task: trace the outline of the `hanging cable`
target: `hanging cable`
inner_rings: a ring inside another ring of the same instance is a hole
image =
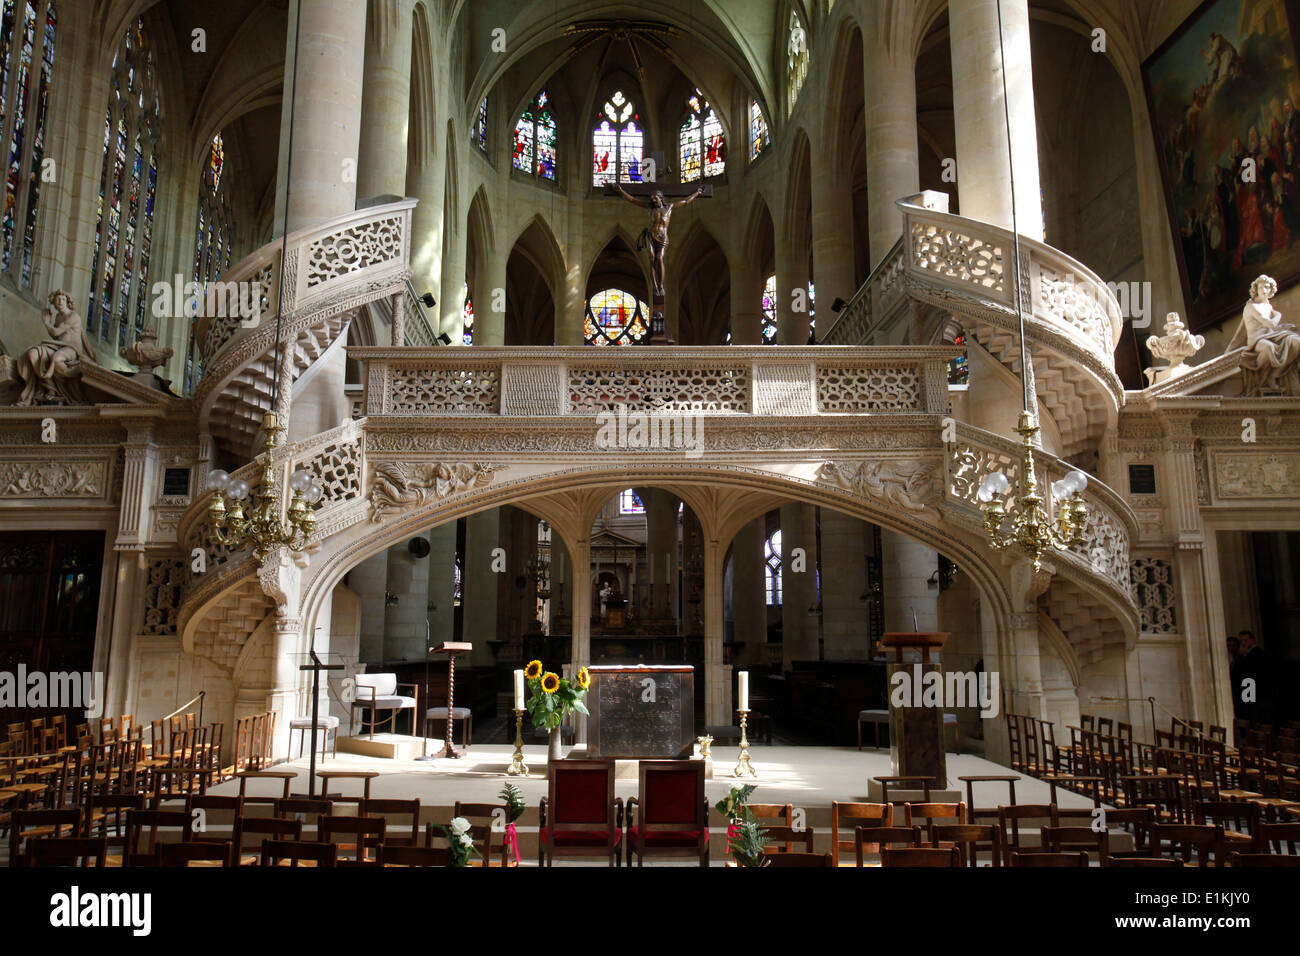
[[[1010,120],[1006,62],[1002,14],[1002,0],[996,0],[1003,95],[1004,116],[1008,149],[1008,160],[1011,202],[1014,267],[1015,305],[1020,343],[1022,390],[1023,409],[1036,420],[1036,408],[1029,391],[1030,372],[1023,314],[1018,224],[1014,166],[1014,153]]]
[[[300,46],[302,0],[295,0],[296,6],[294,29],[293,64],[290,76],[291,88],[289,103],[289,124],[285,170],[284,208],[282,222],[281,252],[276,309],[275,339],[273,348],[275,353],[271,407],[272,413],[277,409],[282,347],[280,341],[283,312],[283,300],[285,277],[291,184],[292,180],[293,148],[296,102],[296,81]]]

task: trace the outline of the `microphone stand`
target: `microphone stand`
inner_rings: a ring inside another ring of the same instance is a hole
[[[428,741],[427,732],[427,700],[430,686],[429,661],[429,654],[433,652],[433,648],[430,643],[431,632],[429,623],[426,616],[425,681],[423,687],[423,704],[424,714],[421,725],[422,739],[422,755],[414,760],[422,762],[432,762],[438,758],[428,755],[427,748]]]

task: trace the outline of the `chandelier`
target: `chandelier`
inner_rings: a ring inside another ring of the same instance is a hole
[[[262,458],[260,483],[247,512],[244,503],[250,498],[250,487],[246,481],[232,478],[226,471],[218,470],[209,473],[206,486],[214,494],[207,512],[217,541],[237,551],[249,545],[260,562],[274,547],[283,546],[294,552],[301,552],[308,544],[315,530],[316,518],[312,508],[323,496],[323,488],[306,469],[298,469],[288,478],[292,497],[282,519],[280,498],[274,476],[274,451],[277,435],[283,430],[275,413],[267,412],[262,425],[266,436]]]
[[[1039,426],[1035,423],[1033,373],[1025,333],[1013,156],[1006,79],[1006,61],[1002,35],[1001,0],[998,0],[998,18],[1010,180],[1016,311],[1020,343],[1022,391],[1022,410],[1015,430],[1022,438],[1021,482],[1018,496],[1010,498],[1011,481],[1004,473],[995,470],[985,478],[977,492],[984,516],[984,530],[994,551],[1002,551],[1014,545],[1032,560],[1035,571],[1040,569],[1042,555],[1050,549],[1065,550],[1082,544],[1089,512],[1082,496],[1088,484],[1087,475],[1076,469],[1051,485],[1051,495],[1055,510],[1055,522],[1044,505],[1044,498],[1039,494],[1033,454],[1038,443]],[[1011,526],[1003,528],[1009,517]]]

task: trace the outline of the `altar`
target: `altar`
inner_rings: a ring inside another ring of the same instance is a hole
[[[589,667],[592,683],[587,695],[588,717],[587,755],[593,758],[636,759],[689,757],[693,750],[695,697],[692,665],[597,665]]]

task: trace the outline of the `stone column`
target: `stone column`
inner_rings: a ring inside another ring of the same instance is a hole
[[[299,670],[300,662],[297,656],[303,649],[302,620],[282,617],[277,614],[273,621],[274,635],[273,676],[272,687],[266,703],[267,709],[277,714],[275,738],[271,750],[272,755],[286,753],[288,745],[289,720],[298,715],[299,691],[300,686],[310,686]],[[322,614],[328,614],[329,606],[328,602],[322,609]]]
[[[350,570],[347,577],[348,584],[359,597],[361,610],[358,658],[361,662],[378,662],[384,657],[385,611],[385,592],[387,585],[387,550],[372,556]]]
[[[447,641],[454,641],[454,619],[455,563],[457,540],[457,521],[450,521],[431,530],[429,534],[431,552],[428,561],[428,603],[434,605],[433,609],[426,609],[430,627],[431,644],[435,645]]]
[[[732,709],[731,692],[731,666],[724,663],[723,576],[724,549],[716,538],[710,537],[712,532],[705,529],[704,573],[705,577],[704,600],[705,718],[706,725],[730,725]]]
[[[455,210],[449,210],[451,217],[445,221],[443,227],[446,238],[443,257],[441,282],[442,296],[436,299],[440,316],[438,330],[450,337],[452,346],[463,344],[463,312],[465,300],[467,276],[466,267],[466,229]],[[478,305],[476,301],[476,320]]]
[[[428,557],[419,558],[409,550],[410,540],[388,549],[387,574],[387,589],[397,595],[398,603],[392,606],[386,606],[385,616],[384,660],[389,661],[412,661],[423,662],[426,634],[429,570],[427,565]]]
[[[762,299],[764,278],[755,263],[745,255],[734,256],[730,263],[731,295],[731,323],[732,345],[753,345],[762,343]]]
[[[408,132],[410,101],[413,0],[368,0],[369,13],[366,28],[361,120],[362,126],[359,148],[357,194],[361,199],[390,194],[404,196],[407,182]]]
[[[806,290],[809,280],[808,249],[803,247],[796,248],[788,242],[778,246],[776,255],[775,290],[777,322],[777,342],[787,345],[807,345],[811,317],[807,311],[795,311],[796,299],[796,290]]]
[[[816,537],[816,519],[813,505],[796,502],[781,506],[782,556],[782,603],[783,657],[784,669],[789,670],[793,660],[818,660],[817,616],[809,610],[817,603],[817,575],[818,547]],[[802,549],[802,556],[795,555],[797,549]]]
[[[463,573],[462,608],[463,635],[461,639],[475,644],[469,662],[474,666],[492,665],[493,657],[488,642],[497,639],[497,613],[499,601],[499,583],[503,574],[513,577],[524,570],[519,568],[506,567],[504,572],[493,571],[493,551],[499,547],[499,510],[491,509],[471,516],[467,519],[466,538],[466,552]]]
[[[764,556],[764,518],[760,517],[744,526],[737,534],[732,542],[734,640],[743,643],[738,660],[733,653],[733,662],[737,664],[764,664],[764,645],[767,636],[766,619]]]
[[[886,632],[934,631],[938,629],[937,599],[939,592],[937,588],[931,589],[927,582],[937,569],[938,559],[934,550],[898,532],[882,529],[882,567],[884,598],[884,626]],[[916,611],[916,627],[913,622],[912,609]]]
[[[949,27],[952,63],[958,192],[961,215],[1010,229],[1012,224],[1011,160],[1014,156],[1015,199],[1019,233],[1041,241],[1044,237],[1033,91],[1028,0],[1002,0],[1002,38],[1006,62],[1006,96],[1003,92],[1002,53],[999,41],[998,5],[984,0],[949,0]],[[1010,119],[1011,149],[1008,153],[1007,113]]]
[[[847,302],[855,292],[854,277],[853,231],[846,221],[845,210],[852,210],[852,196],[847,179],[835,166],[829,153],[824,150],[813,159],[812,192],[812,256],[817,298],[817,317],[823,330],[829,328],[835,317],[831,305],[837,297]]]
[[[649,576],[654,581],[650,588],[651,602],[651,616],[655,618],[677,618],[677,578],[678,498],[669,492],[655,488],[638,488],[637,491],[646,509],[647,529],[647,555],[652,571]]]
[[[919,171],[914,58],[911,43],[912,31],[884,29],[883,24],[897,17],[911,17],[911,4],[885,0],[865,0],[867,19],[864,23],[864,89],[870,260],[873,265],[881,261],[900,235],[902,219],[895,201],[919,192]],[[877,29],[868,29],[866,23],[873,23]],[[873,44],[868,38],[879,38]]]
[[[362,93],[365,60],[366,4],[353,0],[290,0],[279,164],[274,231],[280,236],[287,205],[289,233],[353,211],[356,197],[356,168],[361,127]],[[292,171],[288,170],[291,105],[293,114]],[[294,54],[297,39],[298,63],[295,71]]]
[[[472,296],[475,320],[474,327],[474,345],[504,346],[505,311],[507,272],[507,259],[504,255],[490,254],[478,264]]]
[[[821,517],[823,637],[825,657],[829,659],[870,659],[874,653],[869,643],[867,605],[860,598],[867,588],[865,524],[860,520],[823,507]]]

